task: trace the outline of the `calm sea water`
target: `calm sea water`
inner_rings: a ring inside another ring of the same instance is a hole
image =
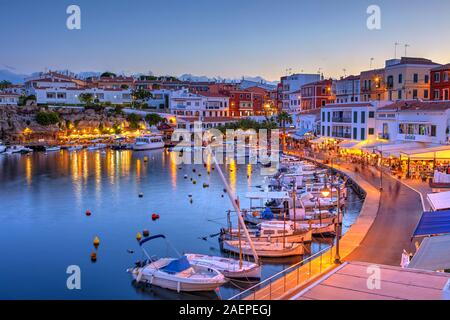
[[[175,154],[164,151],[134,152],[130,151],[101,153],[84,151],[76,153],[62,151],[56,153],[0,156],[0,299],[195,299],[216,298],[216,294],[178,294],[163,289],[138,287],[132,284],[132,280],[126,269],[143,257],[136,240],[136,233],[148,228],[152,235],[163,233],[179,252],[190,252],[221,255],[217,237],[210,237],[226,225],[226,212],[231,206],[219,177],[214,170],[208,176],[207,169],[200,165],[175,165]],[[258,167],[229,165],[224,170],[232,188],[241,196],[243,208],[249,204],[243,195],[248,191],[255,191],[262,182]],[[359,198],[351,192],[344,220],[344,231],[354,222],[361,206]],[[68,290],[66,284],[68,276],[66,270],[71,264],[81,267],[81,290]],[[263,264],[263,276],[268,277],[301,259],[297,258]],[[146,247],[150,253],[159,256],[176,256],[164,240],[155,240]],[[221,288],[219,295],[223,298],[230,297],[249,284],[237,283]],[[100,238],[100,246],[95,250],[92,243],[95,236]],[[91,262],[89,255],[96,250],[98,259],[96,263]],[[313,251],[325,248],[326,244],[314,243]],[[160,219],[156,221],[151,220],[152,213],[160,214]],[[86,209],[93,213],[90,217],[85,216]],[[189,200],[188,194],[192,194],[193,204]],[[196,179],[197,184],[191,183],[190,178]],[[203,183],[209,184],[210,188],[203,188]],[[144,198],[137,197],[142,191]]]

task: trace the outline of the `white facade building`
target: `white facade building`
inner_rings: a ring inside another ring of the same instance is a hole
[[[152,95],[152,97],[146,101],[146,102],[151,109],[163,110],[170,107],[170,99],[172,92],[171,90],[163,89],[157,89],[159,90],[154,90],[150,91]]]
[[[286,109],[284,110],[290,113],[297,113],[301,111],[301,90],[298,90],[294,92],[289,94],[289,107]]]
[[[128,104],[132,102],[131,91],[130,89],[104,89],[92,88],[86,89],[67,87],[68,88],[53,87],[48,88],[34,88],[32,93],[36,95],[37,103],[40,104],[72,104],[77,105],[81,104],[79,97],[82,94],[89,93],[93,95],[94,99],[101,103],[109,102],[112,104]]]
[[[358,141],[371,140],[375,140],[378,135],[376,129],[376,117],[375,117],[377,109],[386,105],[388,103],[376,102],[366,102],[362,103],[332,104],[321,107],[321,133],[323,137],[345,140],[353,140]]]
[[[6,106],[10,105],[12,106],[16,106],[18,105],[19,95],[14,93],[12,93],[0,92],[0,106]]]
[[[315,135],[320,135],[320,113],[321,115],[320,109],[314,109],[307,111],[303,112],[292,115],[293,121],[294,126],[295,124],[296,130],[296,135],[303,135],[307,133],[312,133]]]
[[[191,93],[187,90],[183,89],[184,90],[174,91],[170,97],[170,112],[179,116],[190,116],[206,118],[211,117],[225,117],[229,116],[229,98],[225,96],[217,94],[205,93],[197,94]]]
[[[319,74],[295,74],[287,76],[281,78],[282,92],[282,100],[283,110],[288,111],[289,113],[290,101],[290,94],[300,90],[302,86],[306,84],[311,83],[322,80],[322,76]]]
[[[333,81],[333,93],[336,97],[335,99],[336,103],[346,103],[359,102],[360,90],[360,76],[348,76],[348,77]]]
[[[449,144],[450,138],[450,101],[426,102],[416,101],[401,101],[378,109],[376,117],[377,121],[377,130],[380,136],[394,143],[417,142],[442,145]]]

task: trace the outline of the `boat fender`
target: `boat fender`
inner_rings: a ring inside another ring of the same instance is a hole
[[[181,287],[180,282],[177,282],[177,293],[180,293],[181,289]]]
[[[141,280],[143,274],[142,273],[143,269],[140,269],[136,278],[136,282],[139,283]]]

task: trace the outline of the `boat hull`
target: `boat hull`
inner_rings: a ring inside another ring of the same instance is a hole
[[[254,243],[256,248],[256,252],[259,257],[265,258],[269,258],[286,257],[304,255],[306,250],[302,244],[293,244],[291,243],[286,246],[286,248],[281,249],[282,245],[278,246],[279,249],[271,249],[271,245],[273,246],[275,244],[264,245],[266,243],[258,242]],[[249,244],[243,243],[240,250],[239,245],[239,241],[222,241],[222,248],[224,251],[231,252],[239,254],[242,252],[243,255],[249,256],[253,256],[253,253],[251,249]]]
[[[238,260],[220,257],[203,255],[195,254],[186,254],[190,263],[194,265],[197,265],[205,267],[212,267],[222,273],[225,277],[233,279],[261,279],[261,266],[247,261],[242,261],[242,268]]]
[[[137,145],[133,145],[132,149],[135,151],[139,151],[152,150],[160,149],[164,148],[164,143],[154,143],[156,144]]]
[[[311,242],[312,240],[313,230],[308,230],[308,231],[300,233],[293,234],[285,236],[251,236],[252,242],[262,242],[281,243],[285,242],[290,243],[302,243]],[[221,241],[228,240],[238,240],[238,234],[235,233],[231,234],[226,231],[221,234]]]

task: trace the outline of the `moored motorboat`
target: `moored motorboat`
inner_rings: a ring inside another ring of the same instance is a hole
[[[164,148],[164,142],[162,138],[162,135],[158,134],[147,134],[149,135],[145,135],[136,138],[135,142],[132,147],[133,150],[138,151],[149,150],[160,149]]]
[[[33,151],[32,149],[19,145],[14,145],[7,148],[5,152],[10,154],[19,153],[28,153]]]
[[[221,272],[225,277],[230,278],[237,279],[241,278],[248,279],[257,279],[261,278],[261,266],[255,263],[248,261],[241,261],[233,259],[215,256],[204,255],[200,254],[185,254],[192,265],[198,265],[206,267],[210,267],[215,269]]]
[[[61,147],[57,146],[49,146],[45,147],[45,152],[53,152],[60,151],[61,149]]]
[[[104,149],[108,146],[107,145],[102,143],[97,143],[99,144],[95,144],[88,147],[87,148],[88,151],[94,151],[102,149]]]
[[[191,264],[186,256],[184,255],[177,259],[173,258],[167,258],[155,259],[150,257],[144,248],[143,251],[149,260],[137,263],[135,267],[127,270],[137,282],[144,282],[156,286],[180,292],[212,291],[223,285],[226,281],[225,276],[215,269],[196,264]],[[140,240],[140,246],[149,241],[154,239],[161,238],[165,239],[165,235],[157,235]]]
[[[254,242],[253,245],[255,249],[258,256],[267,258],[276,257],[284,257],[297,256],[305,254],[306,252],[304,245],[300,243],[283,243],[261,242]],[[243,255],[252,256],[253,254],[251,247],[248,241],[240,240],[226,240],[222,242],[222,248],[224,251],[231,252],[239,254],[242,253]]]
[[[79,151],[83,149],[83,146],[81,145],[72,145],[74,146],[70,146],[66,149],[70,152],[77,151]]]
[[[0,141],[0,153],[2,153],[6,151],[7,147]]]

